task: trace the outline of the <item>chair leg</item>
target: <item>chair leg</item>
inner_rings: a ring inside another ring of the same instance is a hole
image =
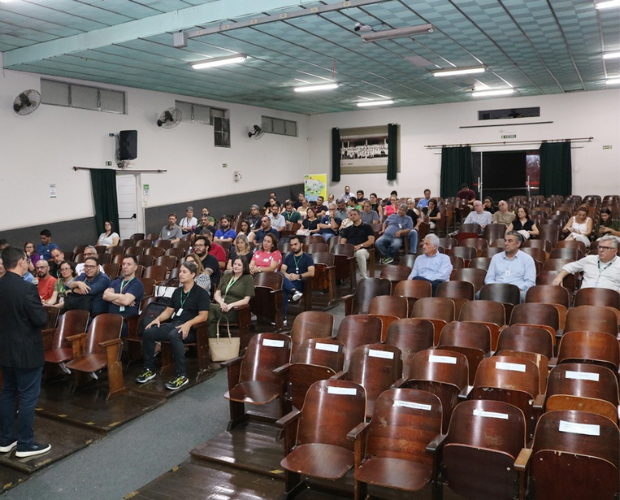
[[[285,495],[283,498],[290,500],[296,498],[301,493],[306,490],[304,483],[301,480],[301,476],[299,473],[295,473],[287,470],[285,472]]]
[[[365,500],[367,496],[367,485],[366,483],[355,480],[354,485],[354,500]]]
[[[244,403],[230,400],[229,401],[230,419],[227,427],[227,431],[231,431],[233,429],[245,420],[245,408]]]
[[[119,345],[123,344],[117,344],[108,347],[106,350],[107,360],[109,392],[106,400],[110,400],[127,393],[129,391],[124,387],[122,364],[119,358]]]

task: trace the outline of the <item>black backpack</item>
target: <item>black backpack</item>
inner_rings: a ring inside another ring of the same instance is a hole
[[[137,333],[141,338],[146,327],[164,311],[170,304],[170,298],[160,297],[156,301],[149,303],[143,312],[141,313]]]

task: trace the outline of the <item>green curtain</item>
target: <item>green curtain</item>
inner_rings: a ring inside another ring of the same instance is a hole
[[[387,176],[388,181],[396,180],[397,176],[398,158],[398,124],[388,124],[388,134],[387,138],[388,144],[388,153]]]
[[[98,234],[104,231],[104,221],[110,221],[113,225],[114,229],[118,234],[119,228],[119,221],[116,182],[116,171],[112,169],[90,169],[95,211],[95,221]]]
[[[571,141],[551,143],[542,143],[540,149],[540,188],[539,193],[544,196],[559,195],[568,196],[572,194],[572,173],[571,150]]]
[[[341,176],[341,167],[340,163],[341,159],[341,144],[339,128],[332,128],[332,182],[340,182]]]
[[[460,189],[461,185],[465,183],[471,188],[473,180],[471,147],[467,146],[465,147],[446,147],[442,148],[440,189],[440,196],[443,198],[454,197]]]

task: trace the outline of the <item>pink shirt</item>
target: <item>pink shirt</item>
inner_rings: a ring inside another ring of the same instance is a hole
[[[258,250],[260,251],[255,252],[252,260],[258,268],[269,268],[274,260],[277,262],[277,266],[275,270],[278,271],[282,262],[282,257],[281,253],[277,250],[271,252],[267,252],[263,250]]]

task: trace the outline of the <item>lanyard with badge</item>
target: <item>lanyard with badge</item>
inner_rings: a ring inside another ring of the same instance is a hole
[[[293,257],[295,265],[295,274],[300,275],[299,263],[303,257],[303,253],[299,258],[298,260],[294,254]]]
[[[612,265],[614,258],[613,260],[609,262],[606,266],[601,269],[601,263],[600,258],[597,262],[598,270],[599,273],[597,278],[594,284],[595,287],[599,286],[599,282],[601,278],[602,273],[608,268]]]
[[[123,279],[120,286],[120,292],[122,295],[124,287],[131,282],[131,280],[127,281],[126,283],[124,279]],[[119,312],[124,312],[125,310],[125,306],[119,306]]]
[[[184,296],[186,297],[183,297],[184,293],[182,288],[181,290],[181,295],[179,300],[180,302],[181,307],[174,313],[172,317],[174,318],[175,316],[180,317],[183,312],[183,308],[185,303],[191,292],[191,288],[187,293],[188,294]]]

